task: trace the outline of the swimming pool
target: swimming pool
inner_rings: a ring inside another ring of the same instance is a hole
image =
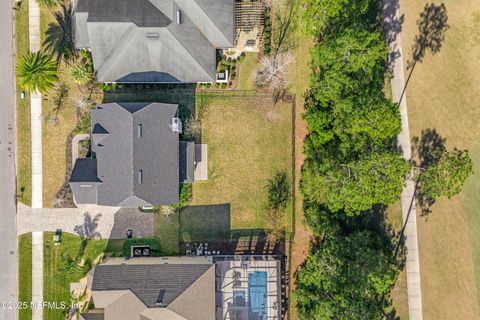
[[[249,320],[266,320],[267,316],[267,272],[251,272],[248,276],[248,282],[249,304]]]

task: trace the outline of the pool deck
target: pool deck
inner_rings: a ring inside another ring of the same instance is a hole
[[[245,309],[246,314],[248,314],[249,306],[249,274],[257,272],[266,272],[267,276],[267,304],[266,308],[268,316],[264,319],[278,319],[278,315],[280,304],[280,294],[279,281],[280,277],[279,270],[280,261],[276,260],[260,260],[246,261],[236,260],[234,261],[227,261],[217,262],[217,277],[222,277],[221,281],[217,281],[217,292],[221,293],[222,301],[216,305],[222,305],[222,319],[228,320],[231,319],[229,314],[231,310],[233,302],[234,291],[245,291],[246,304]],[[243,307],[234,307],[238,309]]]

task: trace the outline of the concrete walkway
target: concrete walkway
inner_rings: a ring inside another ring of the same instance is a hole
[[[406,93],[403,92],[405,86],[402,45],[401,40],[401,22],[399,12],[399,5],[397,0],[383,0],[386,33],[390,48],[390,59],[392,75],[391,84],[393,101],[399,104],[402,130],[398,137],[398,144],[401,148],[404,157],[407,161],[411,159],[411,150],[408,119]],[[409,315],[409,320],[422,320],[422,314],[421,283],[418,244],[415,202],[415,183],[413,180],[413,172],[411,172],[406,179],[406,185],[401,195],[402,215],[403,213],[405,245],[407,250],[406,264],[407,280]]]
[[[43,300],[43,232],[33,232],[32,235],[32,301],[36,307],[32,307],[32,320],[43,320],[43,310],[41,307]]]
[[[95,230],[102,239],[125,239],[127,230],[132,230],[134,237],[150,237],[154,235],[154,215],[150,212],[141,212],[135,208],[122,208],[92,205],[79,208],[51,208],[33,209],[19,203],[17,211],[17,231],[18,235],[38,231],[50,231],[55,232],[58,228],[67,233],[77,234],[76,227],[84,224],[87,220],[85,215],[87,212],[92,220],[97,214],[99,218],[94,227],[90,223],[90,228]]]
[[[43,182],[42,145],[42,97],[40,93],[36,92],[32,92],[30,95],[31,121],[31,139],[32,183],[32,208],[43,208],[43,203],[42,196],[43,187],[42,180]],[[35,0],[29,0],[29,47],[31,52],[39,51],[41,46],[40,27],[40,9]]]

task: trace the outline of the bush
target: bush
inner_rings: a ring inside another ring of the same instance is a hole
[[[222,83],[221,87],[222,89],[226,89],[228,85],[227,83]]]
[[[133,246],[137,246],[148,245],[150,248],[150,255],[153,256],[160,256],[161,254],[160,247],[160,243],[159,239],[155,238],[131,238],[133,239],[128,239],[124,241],[122,252],[124,257],[130,257],[131,255],[131,247]]]
[[[192,198],[192,184],[190,183],[181,183],[179,187],[179,201],[177,205],[173,206],[176,209],[180,209],[185,207],[191,202]]]
[[[206,88],[209,88],[207,89],[211,88],[212,84],[211,83],[207,83],[206,86]]]

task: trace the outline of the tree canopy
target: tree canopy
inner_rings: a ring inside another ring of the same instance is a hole
[[[455,150],[452,152],[445,152],[438,161],[426,167],[424,171],[419,176],[419,186],[421,193],[433,199],[436,199],[443,196],[450,198],[460,193],[465,182],[470,175],[473,174],[473,164],[467,150]]]
[[[387,297],[395,282],[398,273],[391,245],[385,246],[382,238],[375,232],[364,230],[344,236],[328,236],[313,248],[311,254],[298,273],[296,295],[297,309],[303,319],[361,319],[382,319],[384,310],[389,304]]]
[[[50,56],[46,55],[41,52],[35,52],[33,53],[28,53],[23,56],[17,61],[16,68],[17,78],[21,87],[32,92],[37,90],[43,94],[53,88],[58,79],[57,72],[57,66]]]

